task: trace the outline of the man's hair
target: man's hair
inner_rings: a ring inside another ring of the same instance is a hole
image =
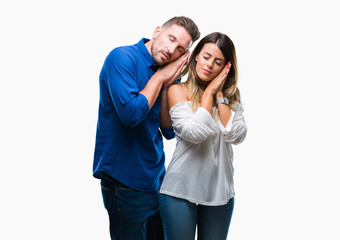
[[[184,27],[189,33],[191,36],[193,42],[194,42],[199,39],[200,35],[199,29],[193,20],[187,17],[183,16],[177,16],[175,17],[174,17],[165,22],[165,23],[161,26],[166,28],[171,26],[174,24]]]

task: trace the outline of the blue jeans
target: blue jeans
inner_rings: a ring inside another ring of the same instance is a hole
[[[156,192],[144,192],[135,190],[127,186],[108,176],[103,176],[101,180],[101,185],[104,205],[108,213],[110,222],[110,231],[111,239],[118,240],[160,240],[164,239],[161,220],[158,209],[158,196]]]
[[[196,224],[197,226],[198,240],[225,240],[227,237],[233,211],[234,203],[234,198],[230,199],[226,205],[218,206],[204,206],[195,204],[183,199],[177,198],[162,194],[159,195],[160,204],[160,212],[163,224],[165,239],[168,240],[194,240],[195,238]]]

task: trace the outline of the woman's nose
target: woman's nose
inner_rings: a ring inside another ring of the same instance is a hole
[[[213,66],[213,62],[214,61],[210,60],[206,62],[207,67],[211,68]]]

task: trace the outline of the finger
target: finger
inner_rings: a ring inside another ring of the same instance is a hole
[[[221,71],[217,77],[218,78],[222,80],[224,80],[226,77],[228,73],[228,68],[224,67]]]
[[[227,70],[226,68],[225,75],[229,75],[228,74],[230,70],[230,68],[228,68]]]
[[[188,61],[182,61],[181,63],[176,69],[173,75],[170,80],[166,82],[166,84],[170,84],[177,79],[178,79],[178,78],[180,75],[183,69],[187,62]]]
[[[186,51],[181,57],[182,60],[186,63],[188,60],[190,53],[189,51]]]
[[[175,74],[175,79],[179,76],[182,71],[184,67],[187,63],[187,61],[183,61],[177,70]]]
[[[189,58],[187,57],[191,54],[190,53],[188,50],[184,53],[183,54],[182,56],[185,58]]]
[[[184,63],[184,66],[187,62],[189,55],[189,51],[186,52],[182,55],[175,61],[169,64],[170,65],[174,67],[176,72],[177,72],[178,68],[180,68]]]
[[[225,68],[225,75],[229,75],[228,74],[231,68],[231,62],[228,62],[228,63]]]

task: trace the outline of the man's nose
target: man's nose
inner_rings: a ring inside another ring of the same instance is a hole
[[[171,55],[174,54],[177,48],[177,45],[173,44],[174,45],[169,46],[168,50]]]

